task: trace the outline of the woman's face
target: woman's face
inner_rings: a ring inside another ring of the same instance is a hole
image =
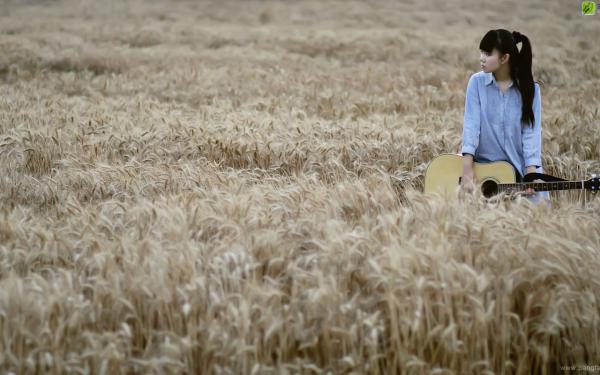
[[[482,70],[487,73],[497,71],[501,65],[507,62],[507,56],[504,56],[504,61],[500,57],[500,53],[497,49],[493,49],[491,53],[485,52],[487,51],[480,50],[480,65]]]

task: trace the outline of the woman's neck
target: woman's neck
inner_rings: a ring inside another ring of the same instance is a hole
[[[499,69],[498,71],[494,72],[493,73],[494,76],[497,82],[503,82],[510,81],[511,79],[510,73],[508,70],[504,69]]]

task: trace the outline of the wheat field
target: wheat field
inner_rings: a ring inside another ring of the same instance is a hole
[[[56,373],[90,374],[169,373],[196,374],[538,374],[576,373],[563,366],[600,366],[600,199],[578,191],[552,193],[552,208],[521,200],[494,202],[477,195],[456,201],[422,194],[424,171],[434,156],[460,150],[466,81],[479,67],[479,40],[489,29],[502,28],[524,32],[533,44],[535,78],[542,79],[543,165],[547,173],[578,181],[600,171],[600,44],[593,41],[600,31],[600,16],[582,16],[579,2],[558,1],[502,2],[451,0],[439,3],[376,1],[28,1],[4,0],[0,10],[0,372],[10,374]]]

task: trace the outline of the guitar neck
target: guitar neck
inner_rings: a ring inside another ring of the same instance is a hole
[[[550,191],[571,190],[575,189],[580,190],[584,189],[584,181],[556,181],[554,182],[538,182],[522,183],[502,184],[498,184],[499,192],[517,192],[527,190],[529,187],[537,191]]]

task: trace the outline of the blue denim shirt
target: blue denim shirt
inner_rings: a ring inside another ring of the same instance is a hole
[[[522,102],[520,90],[511,83],[506,93],[501,91],[493,74],[480,71],[471,76],[468,82],[465,103],[463,137],[461,152],[474,155],[474,160],[481,162],[504,160],[510,162],[523,177],[527,166],[536,166],[538,171],[542,170],[541,165],[541,96],[539,84],[534,83],[535,91],[533,102],[534,126],[521,126],[521,110]]]

